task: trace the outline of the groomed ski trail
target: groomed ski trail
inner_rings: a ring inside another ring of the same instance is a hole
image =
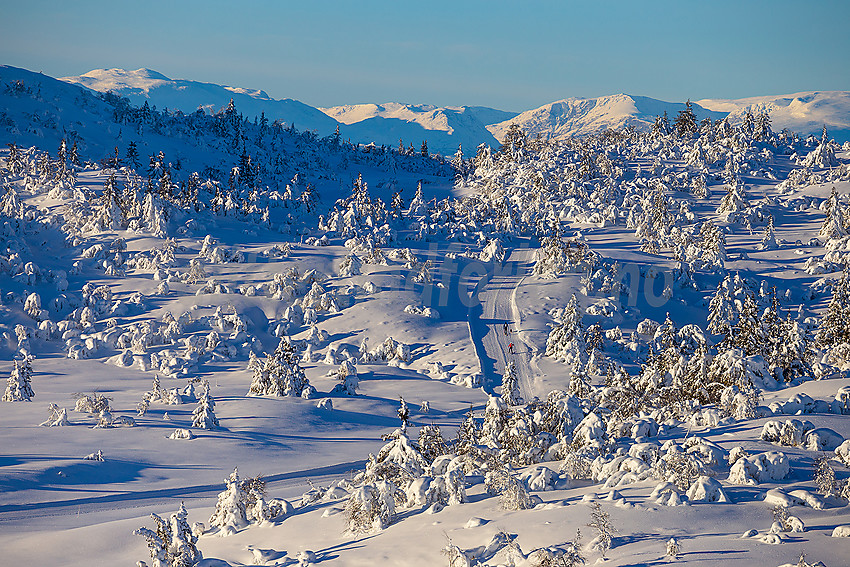
[[[534,250],[529,248],[512,249],[501,266],[493,265],[493,271],[487,274],[478,287],[479,305],[470,311],[470,332],[478,354],[484,379],[484,389],[492,394],[496,388],[501,386],[502,377],[509,361],[515,361],[521,397],[525,403],[534,399],[534,378],[536,374],[533,363],[533,358],[537,351],[535,347],[524,342],[519,331],[520,316],[516,303],[516,289],[532,269]],[[508,335],[504,331],[505,322],[509,325]],[[509,344],[514,344],[514,353],[510,352]]]

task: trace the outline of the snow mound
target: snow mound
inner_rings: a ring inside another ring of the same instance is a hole
[[[762,482],[784,479],[790,473],[790,463],[788,458],[784,453],[772,451],[739,458],[731,468],[728,479],[730,483],[742,485],[756,485]]]

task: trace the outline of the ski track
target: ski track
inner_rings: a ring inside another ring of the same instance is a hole
[[[519,248],[511,250],[503,265],[489,273],[482,280],[478,296],[480,305],[470,311],[470,333],[480,360],[485,390],[492,394],[496,386],[501,386],[501,378],[510,360],[514,361],[516,365],[521,396],[526,403],[534,398],[534,379],[536,375],[532,361],[537,349],[523,341],[519,331],[520,315],[516,300],[516,289],[531,270],[533,255],[533,249]],[[503,325],[507,322],[510,326],[509,333],[505,335]],[[514,354],[510,354],[509,345],[514,342]]]

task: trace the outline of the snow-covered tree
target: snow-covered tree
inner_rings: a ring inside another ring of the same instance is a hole
[[[850,278],[846,269],[838,281],[833,284],[833,295],[826,312],[820,320],[816,336],[816,343],[823,348],[833,347],[843,343],[850,343]]]
[[[210,395],[210,387],[209,382],[205,380],[203,384],[203,389],[198,401],[198,405],[193,412],[192,426],[198,428],[210,430],[220,426],[214,411],[215,402]]]
[[[768,219],[768,223],[763,234],[759,247],[762,250],[773,250],[778,249],[779,245],[776,239],[774,225],[774,219],[773,215],[769,215]]]
[[[612,524],[609,513],[602,509],[601,504],[597,501],[591,502],[591,520],[587,525],[595,530],[596,536],[593,541],[593,547],[601,552],[602,557],[605,557],[607,551],[611,548],[614,535],[617,531]]]
[[[242,488],[237,467],[225,481],[226,489],[218,495],[218,500],[214,511],[209,521],[211,526],[221,528],[221,535],[228,535],[248,525],[247,510],[247,496]]]
[[[693,111],[691,103],[689,99],[686,103],[686,107],[677,114],[673,124],[676,134],[681,137],[686,136],[698,131],[698,126],[696,116]]]
[[[674,559],[676,559],[681,552],[680,544],[677,539],[674,537],[668,540],[666,544],[666,551],[665,555]]]
[[[719,214],[742,211],[749,207],[749,203],[747,200],[745,191],[743,186],[737,183],[727,184],[727,193],[723,198],[716,212]]]
[[[501,397],[508,405],[515,406],[523,403],[520,393],[516,364],[512,359],[508,364],[503,375]]]
[[[848,235],[848,228],[846,225],[846,215],[835,186],[833,186],[830,195],[825,204],[825,218],[822,224],[819,232],[819,236],[825,239],[839,238]]]
[[[275,396],[303,396],[308,392],[314,391],[304,373],[295,354],[296,352],[287,337],[283,337],[280,341],[275,351],[267,356],[262,362],[252,355],[249,366],[253,373],[252,381],[248,394],[254,396],[268,395]]]
[[[814,466],[813,479],[819,493],[825,496],[830,496],[836,493],[836,489],[838,485],[836,479],[835,471],[829,463],[829,456],[825,455],[821,455],[815,459]]]
[[[356,391],[359,387],[359,380],[356,369],[350,360],[344,360],[340,365],[336,373],[336,377],[339,382],[340,383],[335,386],[334,391],[338,391],[347,395],[352,396],[356,395]]]
[[[388,481],[378,481],[374,483],[368,483],[353,490],[350,494],[344,510],[348,532],[355,534],[367,533],[371,531],[384,529],[391,524],[395,517],[395,494],[397,489],[393,483]]]
[[[25,401],[30,401],[34,395],[31,385],[32,370],[31,363],[32,357],[29,355],[24,355],[22,360],[14,360],[14,366],[10,375],[7,381],[7,385],[2,400],[6,402]]]
[[[586,346],[584,342],[584,334],[582,324],[582,318],[583,312],[574,293],[569,302],[560,315],[560,323],[550,333],[547,339],[546,350],[546,355],[576,367],[584,367],[586,352]]]
[[[171,515],[167,522],[155,514],[150,514],[156,525],[153,530],[143,527],[136,530],[132,534],[144,537],[147,543],[153,563],[151,567],[194,567],[202,558],[202,554],[197,548],[197,536],[192,530],[187,521],[188,514],[182,502],[177,513]]]
[[[48,419],[38,425],[45,427],[63,426],[70,425],[70,423],[67,417],[67,412],[65,408],[60,408],[56,403],[51,403],[48,409],[50,413]]]

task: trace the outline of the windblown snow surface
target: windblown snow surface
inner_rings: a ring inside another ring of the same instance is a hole
[[[441,159],[404,156],[244,120],[141,113],[117,100],[23,70],[0,69],[0,289],[0,366],[11,400],[21,397],[19,374],[32,354],[31,401],[0,401],[0,544],[4,565],[157,565],[138,529],[186,508],[204,566],[279,565],[569,565],[566,552],[609,565],[785,565],[805,561],[840,567],[850,554],[848,512],[850,405],[847,346],[826,313],[839,313],[847,248],[850,146],[738,129],[686,135],[611,133],[558,143],[524,140],[451,167]],[[247,395],[282,339],[311,385],[299,396]],[[250,524],[238,490],[220,501],[231,520],[210,525],[221,492],[235,467],[242,480],[262,475],[268,505]],[[709,313],[726,290],[731,343],[707,330]],[[219,425],[205,429],[192,424],[206,381]],[[173,545],[162,544],[161,565],[175,564],[193,536],[172,531]],[[510,362],[517,364],[519,405],[506,405],[501,378]],[[418,435],[438,425],[447,445],[420,454]],[[363,524],[345,510],[372,494],[376,520]],[[575,339],[546,343],[569,319],[569,304],[579,323]],[[596,504],[615,529],[609,541],[589,525]],[[771,305],[778,305],[786,335],[758,325]],[[666,361],[710,365],[689,383]],[[340,369],[351,366],[360,380],[354,396],[338,387]],[[825,455],[834,483],[814,482],[815,460]],[[793,338],[803,347],[779,360],[772,353]],[[86,412],[86,399],[108,399],[109,412]],[[467,414],[478,433],[454,439]],[[774,337],[753,345],[740,328]],[[402,396],[409,412],[406,429],[397,416]],[[140,150],[139,166],[130,167],[129,142]],[[575,353],[572,365],[563,363],[553,353]],[[678,554],[666,555],[671,537],[678,541]],[[77,141],[77,164],[68,153]]]

